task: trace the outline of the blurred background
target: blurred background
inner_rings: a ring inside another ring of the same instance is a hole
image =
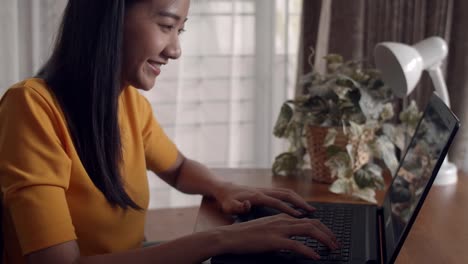
[[[157,80],[153,90],[142,93],[151,101],[156,116],[169,136],[186,156],[199,161],[210,167],[245,167],[270,168],[275,156],[287,147],[286,142],[272,137],[273,126],[283,101],[301,92],[296,90],[298,77],[311,69],[307,61],[311,48],[315,51],[314,67],[320,70],[324,68],[323,56],[329,53],[339,53],[347,59],[363,59],[373,63],[372,53],[375,45],[382,41],[396,41],[411,44],[433,35],[442,36],[449,44],[449,57],[443,66],[454,112],[459,116],[463,124],[468,124],[467,110],[468,86],[468,37],[465,33],[468,23],[468,1],[448,0],[192,0],[186,31],[181,37],[183,54],[181,58],[163,67],[161,76]],[[49,56],[56,32],[66,0],[0,0],[0,97],[11,84],[33,75]],[[150,174],[151,192],[151,208],[195,206],[199,204],[201,197],[187,196],[173,190]],[[451,158],[461,170],[468,171],[468,133],[462,128],[452,149]],[[420,107],[424,106],[433,90],[432,85],[427,76],[423,76],[419,86],[410,98],[416,100]],[[399,102],[402,106],[407,103],[406,99]]]

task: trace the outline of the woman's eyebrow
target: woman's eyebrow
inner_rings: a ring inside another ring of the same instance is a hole
[[[180,19],[182,18],[178,15],[167,11],[160,11],[156,14],[160,16],[168,17],[172,18],[178,21],[182,20]],[[184,21],[185,22],[189,19],[187,18],[185,18]]]

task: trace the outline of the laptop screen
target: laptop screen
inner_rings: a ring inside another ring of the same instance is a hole
[[[403,159],[384,200],[384,215],[386,258],[390,257],[394,258],[409,230],[436,175],[440,165],[446,154],[449,145],[459,125],[456,118],[437,96],[433,95],[430,102],[427,107],[410,143]]]

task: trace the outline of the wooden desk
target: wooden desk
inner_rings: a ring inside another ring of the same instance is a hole
[[[458,184],[450,186],[433,186],[430,191],[414,225],[408,236],[398,257],[396,263],[468,263],[468,175],[460,175]],[[214,171],[221,179],[241,184],[259,187],[284,187],[293,189],[307,200],[326,202],[344,202],[363,203],[348,197],[329,193],[327,185],[283,178],[272,177],[269,169],[215,169]],[[231,224],[232,220],[230,216],[223,215],[213,200],[204,197],[197,218],[195,231],[203,231],[217,226]],[[377,193],[377,200],[381,203],[384,195],[383,191]]]

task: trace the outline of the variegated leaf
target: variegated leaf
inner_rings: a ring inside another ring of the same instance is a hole
[[[406,145],[406,137],[407,139],[405,126],[401,124],[395,127],[394,125],[390,124],[384,124],[382,127],[383,134],[387,136],[392,142],[395,145],[402,151],[405,149]]]
[[[332,177],[343,178],[349,178],[352,174],[351,166],[349,156],[344,152],[339,152],[333,156],[325,162],[325,164],[329,169],[332,176]]]
[[[337,194],[348,194],[352,192],[352,181],[349,179],[343,178],[339,178],[333,182],[329,188],[330,191]]]
[[[324,146],[327,147],[333,145],[335,142],[336,137],[337,133],[336,129],[332,128],[331,128],[327,130],[329,131],[328,132],[325,138],[324,142]]]
[[[361,189],[358,189],[353,191],[352,195],[363,200],[367,201],[371,203],[377,203],[376,199],[375,198],[375,190],[371,188],[365,188]]]
[[[352,144],[347,144],[346,147],[347,153],[349,157],[351,166],[352,166],[353,163],[354,165],[355,159],[355,152],[354,148]]]
[[[378,120],[381,112],[384,107],[384,104],[380,101],[374,99],[369,93],[362,89],[361,90],[361,97],[359,103],[360,106],[362,111],[368,120]]]
[[[397,159],[395,155],[395,150],[394,146],[390,140],[387,136],[383,135],[384,136],[380,136],[377,140],[377,146],[381,155],[381,157],[384,161],[386,165],[390,170],[393,176],[395,173],[397,169],[399,164]]]
[[[290,122],[293,115],[293,109],[286,103],[284,103],[281,108],[280,113],[274,127],[274,134],[275,136],[280,138],[284,136],[288,126],[289,122]]]
[[[388,103],[384,105],[382,111],[380,112],[380,116],[381,120],[385,121],[389,120],[394,117],[394,112],[393,105],[390,103]]]
[[[359,138],[362,134],[364,129],[363,126],[356,123],[352,121],[349,121],[350,125],[350,137],[353,138]]]
[[[336,85],[332,87],[332,89],[336,95],[337,95],[339,99],[344,100],[348,99],[347,98],[347,94],[351,89],[347,87]]]

